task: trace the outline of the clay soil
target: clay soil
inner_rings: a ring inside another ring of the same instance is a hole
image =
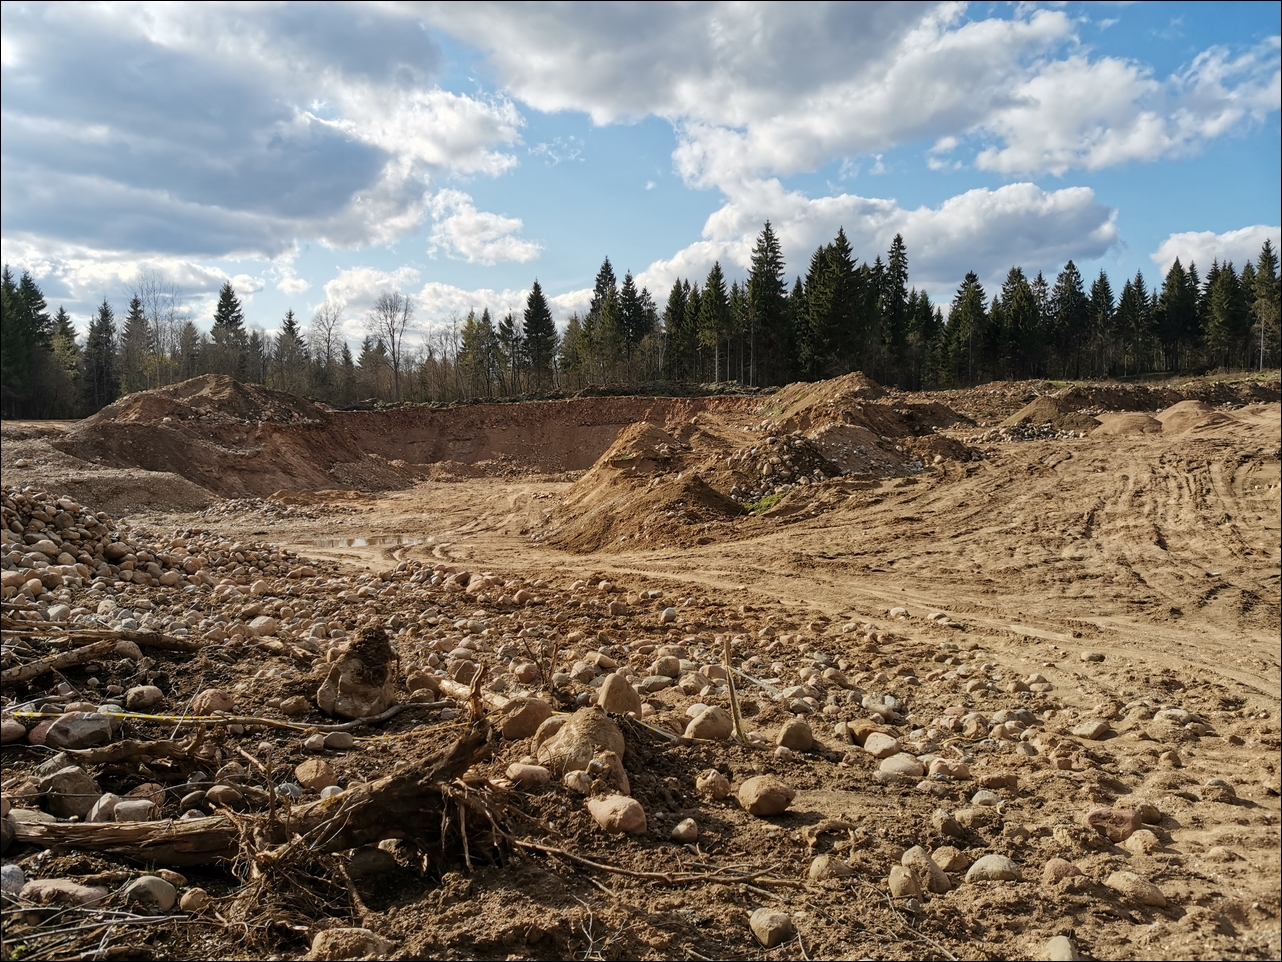
[[[760,396],[695,399],[605,398],[347,413],[217,378],[125,399],[86,422],[4,425],[3,483],[75,499],[146,532],[204,531],[281,546],[340,582],[392,571],[474,572],[534,586],[538,604],[522,608],[446,595],[389,595],[375,615],[415,623],[430,602],[445,620],[478,617],[557,632],[579,657],[603,645],[647,675],[656,645],[677,644],[719,663],[722,636],[736,636],[734,660],[762,684],[739,681],[747,725],[771,743],[681,742],[624,724],[633,795],[646,807],[650,831],[635,838],[603,834],[562,786],[519,796],[510,829],[581,860],[524,849],[441,853],[355,891],[335,886],[309,908],[293,903],[245,928],[230,924],[239,876],[216,865],[184,871],[229,908],[132,927],[126,941],[141,958],[303,958],[317,929],[362,925],[390,941],[395,958],[1037,958],[1062,934],[1088,959],[1282,957],[1279,779],[1280,659],[1280,409],[1277,378],[1071,388],[1032,382],[917,395],[887,391],[855,375]],[[818,742],[811,752],[775,752],[774,734],[794,713],[776,697],[820,651],[861,690],[900,700],[899,740],[970,764],[971,780],[880,778],[877,761],[834,733],[834,723],[868,717],[859,701],[808,716]],[[886,878],[906,848],[1008,855],[1022,871],[1018,882],[967,883],[961,870],[948,893],[892,898]],[[330,762],[344,779],[371,779],[458,734],[458,724],[415,725],[402,717]],[[239,711],[273,715],[268,698],[313,691],[252,680],[274,657],[261,651],[232,662],[171,663],[171,701],[179,706],[202,685],[243,686]],[[697,793],[694,777],[715,767],[737,786],[754,773],[777,774],[798,792],[787,813],[766,820]],[[138,870],[125,859],[11,848],[29,870],[83,877]],[[1152,845],[1113,844],[1082,823],[1094,806],[1146,810]],[[1032,713],[1034,738],[940,732],[950,713]],[[798,934],[769,950],[752,937],[747,917],[762,906],[790,913]],[[1158,885],[1166,905],[1146,905],[1104,884],[1122,870]],[[671,687],[653,697],[655,728],[701,698]],[[855,874],[816,882],[807,872],[816,854],[840,855]],[[49,753],[5,747],[5,786]],[[480,773],[497,779],[530,748],[505,742]],[[762,875],[762,883],[679,880],[728,866]],[[1084,874],[1059,883],[1042,880],[1050,858],[1071,860]],[[701,826],[697,846],[669,841],[672,825],[689,816]],[[279,736],[276,764],[302,762],[301,736]],[[354,602],[329,618],[352,631],[372,615]],[[1033,440],[1001,440],[1001,424],[1039,427]],[[1110,723],[1102,740],[1071,734],[1087,718]],[[966,816],[960,835],[939,828],[938,810]],[[255,753],[266,735],[250,732],[241,743]],[[1001,805],[973,801],[990,784]]]

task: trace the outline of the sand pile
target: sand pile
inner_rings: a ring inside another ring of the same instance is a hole
[[[332,423],[332,413],[322,405],[256,385],[243,384],[225,376],[208,375],[157,390],[131,394],[72,427],[53,446],[66,453],[105,465],[176,473],[222,496],[266,495],[281,488],[319,488],[351,485],[371,489],[405,486],[413,475],[384,463],[373,464],[348,433]],[[335,467],[353,466],[335,475]]]
[[[1079,431],[1091,431],[1098,427],[1100,422],[1089,415],[1080,413],[1070,400],[1065,400],[1056,396],[1045,395],[1037,398],[1001,422],[1001,427],[1013,427],[1021,425],[1043,425],[1048,424],[1060,430]]]
[[[1118,436],[1161,433],[1164,428],[1161,421],[1143,412],[1120,412],[1122,413],[1101,414],[1098,419],[1100,425],[1091,432],[1092,436]]]

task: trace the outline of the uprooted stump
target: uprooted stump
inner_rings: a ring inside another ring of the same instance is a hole
[[[455,784],[472,765],[489,755],[489,725],[485,722],[436,752],[383,778],[299,807],[261,815],[127,823],[16,823],[14,842],[26,842],[48,848],[106,852],[155,865],[191,866],[248,857],[253,864],[278,860],[290,847],[329,854],[389,838],[410,838],[425,846],[443,845],[445,827],[453,816],[464,822],[463,808],[470,808],[493,819],[493,808],[480,803],[463,783]],[[466,824],[461,827],[462,847],[467,854]]]

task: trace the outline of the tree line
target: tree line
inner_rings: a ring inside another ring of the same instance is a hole
[[[105,298],[82,339],[64,308],[51,315],[42,290],[25,270],[17,281],[7,266],[3,269],[3,412],[6,417],[78,417],[94,412],[124,394],[217,372],[345,407],[365,401],[444,401],[537,395],[600,386],[654,386],[669,382],[769,386],[861,370],[877,381],[911,389],[965,386],[996,379],[1085,379],[1272,367],[1279,364],[1279,274],[1277,253],[1267,240],[1254,263],[1213,262],[1205,276],[1177,259],[1154,286],[1139,272],[1117,291],[1104,270],[1089,284],[1070,260],[1052,281],[1014,266],[991,297],[973,271],[966,275],[946,309],[909,284],[908,251],[898,234],[884,258],[858,262],[843,231],[812,254],[806,272],[788,285],[779,241],[768,221],[757,238],[746,278],[729,281],[718,261],[702,281],[676,280],[662,309],[628,271],[620,283],[607,256],[597,273],[589,306],[558,331],[546,297],[536,279],[522,311],[495,318],[487,307],[429,325],[414,338],[415,307],[409,294],[387,290],[364,317],[364,338],[354,354],[344,332],[343,305],[328,301],[318,306],[306,327],[288,310],[275,337],[247,324],[243,306],[229,281],[222,286],[209,332],[195,326],[180,290],[154,274],[144,274],[131,290],[123,318]]]

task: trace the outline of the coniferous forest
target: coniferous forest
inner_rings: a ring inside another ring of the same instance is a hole
[[[365,335],[355,354],[346,339],[343,305],[326,302],[304,322],[291,311],[273,325],[275,337],[249,320],[230,282],[223,285],[208,334],[194,324],[183,291],[155,275],[143,274],[123,304],[101,303],[82,337],[62,307],[53,312],[31,274],[3,271],[2,387],[4,417],[71,418],[91,414],[126,393],[162,386],[200,374],[218,372],[344,407],[369,401],[433,402],[540,395],[596,387],[656,390],[676,384],[770,386],[861,371],[879,382],[908,389],[962,387],[993,380],[1041,378],[1073,380],[1270,368],[1280,364],[1278,254],[1267,240],[1254,263],[1173,264],[1161,279],[1084,277],[1070,260],[1053,279],[1012,266],[998,290],[987,290],[973,271],[962,279],[949,304],[937,304],[910,283],[910,253],[899,235],[885,254],[859,260],[841,229],[789,284],[779,242],[768,221],[757,238],[747,276],[730,280],[719,262],[704,277],[676,281],[661,304],[627,272],[620,282],[608,257],[597,273],[590,305],[558,331],[546,296],[536,279],[521,312],[495,316],[487,307],[463,317],[418,319],[411,296],[389,290],[359,319]]]

